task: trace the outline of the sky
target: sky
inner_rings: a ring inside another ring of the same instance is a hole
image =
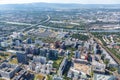
[[[16,4],[27,3],[40,2],[54,3],[73,3],[86,4],[120,4],[120,0],[0,0],[0,4]]]

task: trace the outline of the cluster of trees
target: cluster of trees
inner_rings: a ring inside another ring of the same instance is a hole
[[[58,57],[58,59],[56,60],[54,60],[53,67],[57,69],[58,70],[61,63],[63,59],[63,57]]]
[[[84,41],[87,41],[89,38],[89,36],[81,34],[72,34],[72,36],[70,37],[77,39]]]
[[[40,39],[44,42],[49,43],[54,43],[56,40],[56,38],[46,37],[48,38],[44,38]]]
[[[117,34],[115,35],[120,35],[120,32],[115,33],[117,32],[101,32],[103,33],[99,32],[93,32],[91,33],[95,36],[99,36],[108,35],[112,35]]]
[[[47,26],[48,26],[52,27],[57,28],[70,29],[76,29],[81,30],[85,29],[85,25],[81,23],[80,25],[75,25],[67,23],[56,23],[48,22],[42,25]]]
[[[0,53],[0,56],[8,56],[8,54]]]
[[[118,53],[117,52],[114,48],[110,49],[112,48],[108,48],[109,52],[110,50],[120,61],[120,54]]]

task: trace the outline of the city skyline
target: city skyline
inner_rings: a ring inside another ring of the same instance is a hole
[[[119,80],[120,78],[120,1],[116,0],[58,0],[60,1],[52,0],[0,0],[0,80]]]
[[[96,0],[98,1],[94,0],[59,0],[61,1],[53,0],[0,0],[0,4],[16,4],[29,3],[43,2],[48,3],[71,3],[84,4],[120,4],[120,1],[118,0]]]

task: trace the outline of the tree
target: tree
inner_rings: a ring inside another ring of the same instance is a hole
[[[104,61],[104,62],[106,65],[107,68],[110,61],[110,59],[106,58]]]
[[[106,56],[106,54],[102,54],[101,57],[102,60],[104,60]]]
[[[78,34],[74,34],[70,37],[77,39],[84,41],[87,41],[89,38],[89,36],[81,34],[80,34],[76,33]]]

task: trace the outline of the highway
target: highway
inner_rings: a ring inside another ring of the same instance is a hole
[[[25,28],[22,30],[20,31],[22,32],[27,31],[33,28],[37,28],[36,27],[45,23],[49,21],[50,21],[51,17],[48,15],[47,14],[47,19],[43,21],[38,23],[39,24],[32,25],[29,27]]]
[[[62,30],[61,31],[65,30],[65,31],[78,32],[87,32],[84,30],[79,30],[73,29],[69,29],[57,28],[46,26],[40,25],[37,27],[42,28],[55,30],[60,30],[58,31]]]

